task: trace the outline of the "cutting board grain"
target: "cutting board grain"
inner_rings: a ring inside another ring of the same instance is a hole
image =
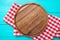
[[[15,16],[15,23],[16,27],[19,31],[20,32],[24,34],[25,35],[31,36],[35,36],[41,33],[42,33],[42,32],[45,28],[48,22],[48,15],[45,11],[40,5],[33,3],[28,3],[30,4],[26,4],[21,7],[20,8]]]

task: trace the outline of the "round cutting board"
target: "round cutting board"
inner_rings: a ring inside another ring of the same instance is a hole
[[[43,33],[41,32],[45,29],[48,22],[48,15],[45,11],[40,5],[33,3],[28,3],[30,4],[26,4],[20,7],[20,8],[17,12],[14,19],[15,19],[15,24],[18,31],[25,35],[31,36],[35,36],[41,34],[39,33]]]

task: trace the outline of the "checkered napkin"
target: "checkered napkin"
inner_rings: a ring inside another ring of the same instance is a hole
[[[59,30],[60,26],[60,19],[59,18],[48,14],[48,25],[47,25],[45,30],[40,34],[38,36],[32,37],[34,40],[52,40],[56,35],[56,37],[60,37],[60,28]],[[7,14],[4,18],[4,21],[9,24],[14,28],[14,35],[19,36],[24,35],[22,33],[18,32],[18,31],[15,26],[14,23],[14,17],[17,11],[20,7],[18,4],[14,3]]]

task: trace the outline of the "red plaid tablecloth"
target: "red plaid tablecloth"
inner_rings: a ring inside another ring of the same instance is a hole
[[[60,18],[53,16],[48,14],[48,22],[49,20],[47,27],[46,25],[46,29],[40,34],[38,36],[32,37],[34,40],[51,40],[55,37],[60,37]],[[9,24],[14,28],[14,35],[19,36],[24,34],[19,33],[14,24],[14,17],[16,13],[20,6],[21,5],[19,5],[15,3],[14,3],[7,14],[4,18],[4,21]]]

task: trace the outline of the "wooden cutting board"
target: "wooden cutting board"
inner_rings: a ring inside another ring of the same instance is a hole
[[[35,36],[41,34],[39,33],[43,33],[42,32],[45,28],[48,22],[48,15],[45,11],[40,5],[33,3],[28,3],[30,4],[26,4],[20,7],[20,8],[17,12],[14,19],[15,21],[15,23],[17,30],[25,35],[31,36]]]

